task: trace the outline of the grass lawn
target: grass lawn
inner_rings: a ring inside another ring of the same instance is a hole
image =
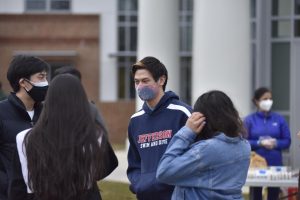
[[[108,181],[102,181],[98,184],[101,192],[102,199],[105,200],[136,200],[135,195],[132,194],[129,190],[129,185],[125,183],[116,182]],[[245,200],[247,200],[249,199],[248,195],[244,195]]]
[[[116,182],[110,181],[100,181],[99,184],[98,183],[101,193],[102,199],[105,200],[136,200],[135,195],[130,192],[129,189],[129,185],[125,183]]]

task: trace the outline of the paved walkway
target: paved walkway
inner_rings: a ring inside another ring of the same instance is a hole
[[[121,151],[115,151],[115,153],[118,159],[119,163],[118,167],[107,177],[104,179],[107,180],[112,181],[116,181],[120,182],[129,183],[129,181],[127,177],[126,172],[128,166],[127,161],[127,150],[123,150]]]

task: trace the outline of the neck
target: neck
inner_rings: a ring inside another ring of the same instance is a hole
[[[160,91],[158,95],[153,99],[146,102],[148,105],[149,106],[152,108],[154,108],[158,103],[160,101],[164,94],[164,91]]]
[[[34,109],[34,105],[35,103],[32,99],[26,92],[27,91],[24,91],[20,90],[20,91],[16,93],[16,95],[23,103],[24,104],[27,111],[32,111]]]

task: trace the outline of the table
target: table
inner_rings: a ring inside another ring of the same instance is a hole
[[[298,187],[298,178],[296,177],[294,177],[290,179],[280,180],[271,180],[265,179],[251,178],[247,178],[246,181],[245,186],[258,187]]]

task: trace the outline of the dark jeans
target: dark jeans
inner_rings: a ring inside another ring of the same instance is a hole
[[[262,200],[262,187],[250,187],[250,200]],[[269,187],[267,188],[268,192],[268,198],[266,199],[271,200],[278,200],[280,191],[280,188],[274,187]]]

